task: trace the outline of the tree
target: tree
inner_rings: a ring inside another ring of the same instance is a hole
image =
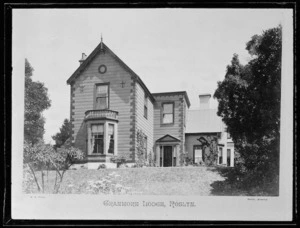
[[[29,143],[25,141],[24,144],[24,162],[25,166],[28,166],[30,170],[39,192],[42,191],[43,193],[45,189],[44,178],[46,169],[48,171],[49,167],[51,167],[56,171],[56,177],[53,190],[55,194],[58,192],[64,176],[65,172],[77,161],[83,159],[83,152],[80,150],[71,146],[69,142],[66,142],[64,146],[55,151],[51,145],[47,144],[40,140],[34,144]],[[39,183],[37,176],[38,171],[41,175],[41,180]]]
[[[24,139],[29,142],[33,144],[38,142],[39,140],[43,138],[44,130],[44,126],[45,120],[43,116],[42,117],[42,112],[50,107],[51,103],[47,93],[47,89],[43,83],[33,81],[31,77],[33,74],[34,69],[28,61],[29,60],[25,59],[25,106],[24,115],[25,113],[24,120]]]
[[[39,140],[39,141],[33,144],[26,141],[24,143],[24,148],[23,159],[25,166],[27,165],[30,169],[32,175],[36,184],[38,191],[40,191],[44,192],[44,182],[45,170],[48,169],[51,164],[51,163],[55,161],[55,156],[53,148],[51,145],[47,145],[41,140]],[[41,177],[41,185],[39,182],[37,176],[37,172],[40,171]]]
[[[59,131],[56,135],[52,136],[52,139],[56,141],[55,142],[54,149],[59,148],[70,138],[72,134],[71,129],[71,122],[67,119],[65,119],[63,124],[61,128],[60,129],[60,133]]]
[[[223,81],[218,83],[218,87],[213,96],[219,101],[218,114],[227,126],[230,133],[235,144],[236,149],[240,155],[240,159],[237,167],[244,172],[244,180],[250,185],[263,186],[270,189],[278,186],[279,168],[279,155],[280,121],[281,55],[281,26],[267,30],[260,35],[255,35],[245,46],[252,58],[249,63],[244,66],[239,62],[238,55],[234,55],[230,65],[227,68],[227,72]]]

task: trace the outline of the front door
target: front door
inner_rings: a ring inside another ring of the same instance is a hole
[[[168,167],[172,166],[172,146],[164,146],[163,157],[163,165],[164,167]]]

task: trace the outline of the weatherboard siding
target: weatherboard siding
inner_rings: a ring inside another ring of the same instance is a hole
[[[126,156],[128,160],[132,159],[131,146],[130,130],[131,124],[131,100],[133,97],[131,96],[133,88],[131,75],[109,54],[98,54],[76,79],[73,88],[71,103],[71,116],[73,127],[73,141],[78,147],[86,152],[86,143],[87,137],[84,120],[86,110],[94,110],[94,92],[95,84],[100,83],[109,83],[109,109],[118,112],[118,152],[116,153]],[[106,65],[107,69],[106,73],[102,74],[98,73],[98,67],[103,64]],[[125,82],[124,88],[122,87],[121,82]]]
[[[180,153],[182,154],[184,151],[184,136],[185,130],[183,121],[184,121],[185,110],[184,106],[186,105],[184,99],[183,95],[154,95],[156,102],[155,101],[154,112],[154,141],[168,134],[172,136],[181,140],[180,147]],[[163,103],[167,103],[168,102],[173,102],[174,104],[174,123],[172,124],[162,124],[162,107]]]
[[[147,138],[147,151],[148,155],[152,150],[153,152],[153,135],[154,131],[153,122],[153,104],[149,98],[148,96],[147,100],[148,114],[147,118],[144,117],[144,102],[145,92],[143,88],[138,84],[140,83],[136,83],[136,108],[137,116],[136,114],[137,122],[137,129],[141,130],[146,134]]]

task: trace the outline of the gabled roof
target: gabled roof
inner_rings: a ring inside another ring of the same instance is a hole
[[[180,142],[180,140],[168,134],[158,139],[156,142]]]
[[[186,133],[211,133],[222,132],[224,129],[224,125],[221,118],[217,114],[217,109],[199,109],[197,110],[188,110],[187,114],[188,114],[187,118]]]
[[[186,91],[177,91],[173,92],[166,92],[156,93],[152,93],[153,96],[166,96],[179,95],[183,95],[187,103],[188,107],[190,107],[190,101],[189,99]]]
[[[109,53],[115,60],[127,70],[129,71],[129,72],[141,86],[146,92],[152,102],[156,101],[146,86],[137,74],[132,70],[115,54],[102,42],[99,43],[99,44],[93,51],[83,62],[76,70],[67,81],[67,84],[71,84],[86,67],[91,63],[95,56],[103,50],[106,52],[104,53]]]

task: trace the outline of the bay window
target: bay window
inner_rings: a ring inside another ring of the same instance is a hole
[[[112,155],[116,154],[117,148],[117,123],[114,123],[110,121],[93,121],[89,123],[88,124],[88,141],[87,139],[88,144],[87,146],[89,155]]]

